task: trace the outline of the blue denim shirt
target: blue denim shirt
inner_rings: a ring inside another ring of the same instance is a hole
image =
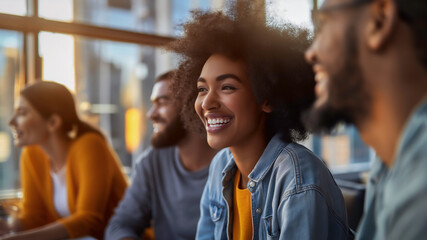
[[[358,230],[357,239],[399,240],[404,239],[404,240],[427,239],[427,97],[414,112],[408,121],[401,137],[395,156],[394,165],[389,169],[380,159],[376,159],[372,167],[365,198],[365,204],[364,215]]]
[[[274,136],[269,143],[258,162],[249,176],[248,188],[251,193],[253,239],[284,239],[289,240],[296,239],[300,240],[309,239],[348,239],[349,233],[344,200],[340,190],[329,171],[322,161],[315,156],[312,152],[299,144],[282,142],[278,136]],[[237,168],[232,155],[229,149],[224,149],[215,156],[211,163],[209,175],[201,200],[201,215],[198,225],[196,239],[231,239],[232,234],[233,180]]]

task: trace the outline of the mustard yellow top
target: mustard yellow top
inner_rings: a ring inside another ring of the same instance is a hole
[[[87,133],[75,140],[71,145],[66,163],[66,177],[67,197],[70,217],[61,218],[56,212],[53,201],[53,187],[50,172],[50,159],[39,146],[28,146],[23,149],[21,155],[21,182],[23,195],[22,204],[19,220],[27,229],[38,227],[57,221],[64,225],[71,238],[89,235],[102,240],[105,227],[116,206],[121,199],[127,186],[127,180],[121,169],[118,158],[105,139],[94,133]]]
[[[252,239],[252,235],[253,229],[252,225],[251,202],[251,195],[250,191],[246,188],[247,189],[239,189],[240,177],[240,171],[237,170],[234,180],[233,216],[233,240],[243,240]]]

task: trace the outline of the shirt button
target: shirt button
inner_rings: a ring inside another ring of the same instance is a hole
[[[262,210],[261,208],[257,208],[256,211],[257,214],[259,214],[263,211]]]
[[[250,187],[254,187],[255,186],[255,182],[251,181],[249,184]]]

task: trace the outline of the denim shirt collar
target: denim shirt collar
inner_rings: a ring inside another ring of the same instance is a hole
[[[425,122],[425,116],[427,113],[427,95],[425,95],[423,99],[414,109],[409,119],[406,123],[403,129],[404,129],[401,137],[399,141],[397,152],[395,156],[397,160],[402,159],[402,155],[404,155],[407,148],[414,143],[410,140],[420,132],[422,127]],[[395,164],[396,166],[396,161]]]
[[[249,179],[255,182],[258,182],[262,180],[269,170],[282,150],[288,143],[282,141],[279,134],[276,134],[269,142],[260,158],[252,171],[249,175]],[[236,165],[234,161],[233,155],[229,149],[227,149],[227,157],[228,161],[222,173],[224,182],[228,182],[233,178],[236,170]]]

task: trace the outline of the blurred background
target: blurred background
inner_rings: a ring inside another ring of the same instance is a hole
[[[160,74],[177,66],[177,57],[164,51],[161,47],[182,34],[180,24],[189,19],[191,10],[196,9],[226,11],[233,2],[222,0],[0,0],[0,199],[19,197],[19,158],[20,150],[14,147],[12,136],[8,123],[13,111],[14,103],[22,87],[29,83],[43,80],[54,81],[64,84],[74,93],[80,115],[83,119],[99,127],[107,137],[119,156],[128,174],[132,172],[132,167],[140,154],[148,146],[152,130],[151,122],[145,115],[151,104],[149,99],[155,77]],[[310,148],[328,164],[334,175],[353,176],[369,169],[369,163],[375,153],[363,144],[356,129],[351,126],[339,126],[332,136],[313,135],[303,144]],[[268,24],[277,25],[289,22],[304,26],[313,31],[312,17],[323,1],[319,0],[252,0],[256,7],[256,14],[260,14]]]

